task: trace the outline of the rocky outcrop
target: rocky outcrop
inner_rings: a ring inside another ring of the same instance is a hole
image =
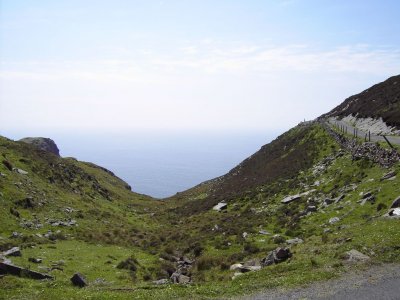
[[[2,261],[4,262],[0,262],[0,274],[9,274],[18,276],[22,277],[26,277],[39,280],[46,279],[53,279],[53,277],[49,275],[30,270],[25,268],[14,265],[8,261]]]
[[[70,280],[71,280],[72,284],[79,287],[84,287],[88,284],[86,279],[83,275],[79,273],[75,273]]]
[[[18,141],[33,145],[34,146],[40,150],[46,151],[54,154],[60,157],[59,150],[56,144],[53,140],[49,138],[39,137],[28,137],[20,140]]]

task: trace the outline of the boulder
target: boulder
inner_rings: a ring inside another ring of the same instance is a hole
[[[233,271],[240,270],[243,266],[243,264],[239,263],[235,263],[237,264],[234,264],[230,266],[230,270]]]
[[[400,206],[400,196],[395,199],[390,207],[391,208],[399,208]]]
[[[389,211],[387,215],[390,217],[400,217],[400,208],[396,208],[389,210]]]
[[[37,137],[28,137],[20,140],[18,141],[33,145],[35,147],[40,150],[49,152],[59,156],[59,150],[56,144],[53,140],[49,138]]]
[[[362,262],[366,261],[370,259],[370,257],[354,249],[351,250],[347,252],[346,252],[344,257],[347,261],[352,262]]]
[[[270,265],[279,263],[284,261],[291,257],[292,255],[289,248],[283,248],[279,247],[269,253],[267,257],[261,260],[261,266],[268,266]]]
[[[49,275],[40,273],[38,272],[27,269],[14,265],[9,262],[3,261],[4,262],[0,262],[0,274],[9,274],[18,276],[23,277],[28,277],[28,278],[40,280],[45,279],[53,279],[53,277]]]
[[[88,283],[86,279],[83,275],[79,273],[75,273],[70,279],[73,285],[76,286],[81,287],[81,288],[86,286]]]
[[[334,218],[329,219],[329,223],[332,224],[334,224],[340,221],[341,220],[337,217],[332,217]]]
[[[22,254],[19,247],[14,247],[2,253],[3,256],[22,256]]]
[[[213,210],[219,211],[226,210],[228,205],[228,204],[224,202],[221,202],[219,203],[213,207]]]
[[[171,276],[170,278],[174,284],[186,284],[190,282],[190,277],[181,274],[177,272],[174,272]]]

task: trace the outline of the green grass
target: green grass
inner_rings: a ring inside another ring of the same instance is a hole
[[[400,177],[393,181],[379,181],[388,170],[365,160],[352,161],[350,153],[336,157],[339,147],[321,127],[316,125],[304,134],[298,144],[304,146],[312,140],[317,147],[308,156],[314,166],[329,156],[334,158],[321,173],[313,174],[312,168],[304,168],[295,173],[280,177],[247,193],[231,198],[226,213],[204,210],[182,215],[180,207],[206,200],[217,183],[211,182],[198,186],[168,201],[156,201],[148,197],[130,192],[123,181],[96,166],[71,159],[61,159],[33,151],[30,147],[14,143],[0,138],[0,153],[15,166],[28,171],[28,176],[9,171],[0,163],[0,171],[7,177],[0,177],[0,238],[0,246],[4,249],[14,246],[22,247],[23,256],[12,260],[17,264],[37,271],[39,266],[49,266],[64,259],[63,271],[55,270],[49,272],[56,277],[54,281],[38,281],[10,276],[0,278],[0,298],[14,299],[204,299],[236,296],[276,287],[291,287],[331,278],[353,266],[347,266],[342,257],[347,250],[356,249],[372,258],[372,263],[400,262],[400,234],[398,230],[398,220],[385,219],[381,217],[396,197],[400,195]],[[288,261],[231,279],[233,272],[228,269],[229,265],[256,257],[262,258],[278,246],[287,246],[274,242],[273,235],[278,233],[285,239],[296,237],[302,238],[305,243],[291,246],[293,257]],[[167,277],[159,257],[171,255],[197,257],[191,273],[194,283],[186,286],[177,285],[155,286],[150,281]],[[335,198],[353,184],[355,189],[347,189],[344,200],[323,208],[318,211],[307,216],[299,215],[314,199]],[[79,224],[75,227],[54,227],[44,221],[46,217],[58,219],[74,218]],[[90,285],[83,289],[72,287],[70,277],[76,272],[80,272],[88,278]],[[309,196],[288,205],[280,202],[285,196],[310,190],[317,189]],[[133,255],[139,263],[135,273],[114,266]],[[45,201],[44,205],[31,208],[23,208],[16,205],[17,200],[23,199],[31,194],[35,201]],[[38,219],[45,227],[38,229],[24,229],[19,225],[23,218],[29,220]],[[360,192],[372,191],[376,197],[375,203],[359,204]],[[34,235],[59,230],[64,239],[52,241]],[[65,170],[50,165],[65,164],[73,176],[64,176]],[[29,257],[43,258],[43,263],[38,265],[28,262]],[[14,239],[8,238],[13,231],[21,232],[25,237]],[[10,208],[16,208],[21,215],[18,219],[10,213]],[[340,218],[339,223],[329,224],[329,219],[335,216]],[[269,231],[272,235],[259,235],[260,228]],[[48,182],[49,175],[57,179],[53,185]],[[390,168],[400,173],[400,163]],[[64,212],[66,207],[75,208],[73,213]],[[295,151],[289,149],[282,159]],[[320,186],[312,186],[315,181],[321,181]],[[100,277],[105,283],[94,283]],[[243,232],[249,233],[245,240],[242,236]],[[92,188],[97,183],[101,189]],[[199,247],[203,250],[196,254]],[[296,137],[296,131],[290,132]],[[324,229],[331,229],[325,234]]]

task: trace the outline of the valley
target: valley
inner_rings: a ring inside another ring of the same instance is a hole
[[[400,74],[347,99],[335,109],[314,120],[300,123],[257,151],[223,176],[209,180],[166,199],[158,200],[132,191],[130,186],[107,169],[93,164],[59,156],[54,147],[46,147],[27,141],[13,141],[0,136],[0,299],[215,299],[250,296],[271,289],[287,289],[338,278],[350,271],[368,272],[369,268],[384,268],[388,263],[397,265],[400,261],[400,235],[398,230],[400,217],[400,160],[398,136],[391,134],[391,146],[376,133],[367,142],[364,131],[355,138],[352,133],[353,124],[348,124],[348,131],[337,125],[347,116],[378,120],[399,131]],[[51,277],[43,280],[33,279],[33,272]],[[14,272],[13,266],[21,268]],[[78,280],[71,280],[76,275]]]

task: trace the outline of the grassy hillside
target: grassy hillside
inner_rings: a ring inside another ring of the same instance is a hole
[[[400,234],[398,230],[399,218],[386,216],[394,199],[400,196],[400,162],[384,167],[363,156],[357,156],[340,146],[326,126],[315,121],[299,125],[280,136],[223,176],[203,183],[164,201],[157,201],[147,196],[134,193],[126,183],[104,168],[70,158],[62,158],[28,144],[0,137],[0,252],[15,246],[21,247],[22,256],[10,258],[15,265],[54,276],[53,280],[36,280],[12,275],[0,276],[0,299],[169,299],[174,298],[205,299],[247,294],[266,288],[295,286],[336,276],[350,268],[363,268],[370,264],[400,261]],[[292,256],[282,262],[262,265],[277,247],[289,249]],[[90,283],[84,288],[74,287],[69,280],[76,271],[84,274]],[[347,253],[356,250],[370,258],[363,263],[350,260]],[[178,273],[190,284],[173,284],[170,277]],[[227,203],[227,210],[217,211],[212,207],[222,201]],[[242,268],[240,272],[232,266],[239,263],[255,268]],[[378,148],[379,155],[384,155],[388,149]],[[290,202],[281,201],[295,195]],[[158,285],[154,280],[165,280]],[[353,141],[362,144],[362,140]],[[35,263],[33,259],[42,259]]]

